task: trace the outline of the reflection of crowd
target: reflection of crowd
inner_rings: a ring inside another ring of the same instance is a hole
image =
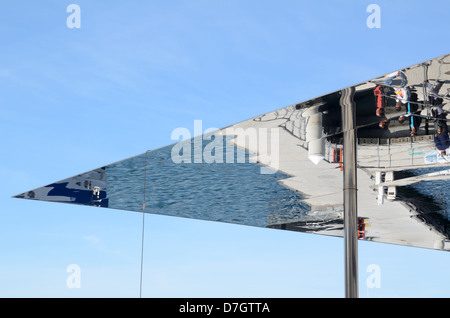
[[[398,71],[386,75],[383,80],[384,85],[377,85],[374,91],[376,102],[376,109],[375,113],[377,117],[380,117],[379,128],[387,128],[389,122],[385,116],[385,106],[387,106],[393,89],[395,93],[395,110],[399,112],[404,111],[404,113],[398,117],[398,122],[401,124],[407,123],[409,128],[411,137],[416,136],[418,132],[424,116],[421,115],[422,109],[418,106],[423,103],[419,102],[417,94],[413,88],[406,86],[408,82],[406,75],[402,71]],[[449,133],[446,121],[447,112],[443,110],[443,99],[439,94],[439,90],[445,82],[437,80],[432,85],[428,80],[422,84],[428,89],[428,104],[431,110],[431,116],[425,117],[435,123],[436,130],[436,134],[434,139],[436,147],[440,150],[442,155],[446,155],[446,149],[450,147]]]

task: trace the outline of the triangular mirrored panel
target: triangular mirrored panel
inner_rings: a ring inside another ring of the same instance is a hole
[[[449,109],[450,75],[450,55],[412,66],[351,87],[279,109],[220,129],[206,131],[192,138],[189,129],[181,128],[174,130],[173,135],[179,142],[15,196],[21,198],[78,204],[261,227],[337,236],[343,236],[343,155],[345,148],[343,142],[342,107],[350,101],[354,104],[357,134],[358,228],[359,239],[388,243],[444,250],[448,250],[450,205],[448,185],[450,156],[446,115]]]

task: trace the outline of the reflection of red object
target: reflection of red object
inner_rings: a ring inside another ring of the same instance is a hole
[[[336,162],[339,162],[340,163],[338,167],[336,168],[340,168],[341,172],[343,169],[343,163],[342,165],[343,159],[343,149],[341,148],[339,149],[333,149],[332,162],[338,163]]]
[[[374,90],[374,95],[377,96],[377,108],[383,108],[382,101],[381,89],[380,86],[377,86]]]
[[[342,162],[342,149],[333,149],[333,162]]]
[[[360,239],[364,239],[365,237],[365,219],[363,218],[358,218],[358,238]]]

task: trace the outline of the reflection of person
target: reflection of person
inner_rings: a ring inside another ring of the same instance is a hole
[[[409,125],[411,137],[417,135],[422,119],[420,116],[420,111],[417,111],[413,113],[409,117]]]
[[[413,137],[417,135],[417,131],[419,129],[415,127],[417,126],[411,125],[410,128],[410,136]]]
[[[396,103],[395,107],[397,111],[401,110],[402,106],[403,105],[407,104],[410,98],[411,94],[409,89],[401,87],[402,88],[397,88],[395,89],[396,99]]]
[[[376,116],[378,117],[382,117],[384,114],[384,109],[382,108],[377,108],[376,111]]]
[[[410,132],[411,137],[417,135],[422,119],[420,115],[421,111],[420,110],[412,111],[411,109],[411,111],[404,115],[399,116],[398,120],[401,124],[402,123],[407,119],[408,119],[408,121]],[[410,105],[410,103],[407,104]]]
[[[387,128],[388,122],[387,120],[383,120],[379,122],[379,127],[383,129],[386,128]]]
[[[411,101],[407,101],[409,102],[406,102],[406,113],[405,115],[401,115],[398,120],[399,120],[400,123],[403,123],[406,118],[407,117],[412,115],[410,114],[416,113],[418,110],[418,104]],[[411,99],[416,99],[417,98],[413,98],[414,96],[417,97],[417,95],[413,94]]]
[[[407,119],[408,119],[411,136],[415,136],[416,135],[420,125],[421,121],[420,112],[419,107],[417,103],[417,94],[413,92],[414,93],[409,93],[409,100],[405,103],[406,113],[407,114],[399,116],[398,120],[401,124],[402,123]]]
[[[450,143],[448,131],[448,127],[445,123],[442,125],[438,126],[435,137],[434,136],[434,141],[437,149],[441,151],[441,155],[443,156],[446,154],[446,150],[450,145]]]
[[[389,86],[391,86],[393,82],[394,79],[398,77],[401,79],[400,87],[405,87],[407,83],[407,79],[404,73],[400,71],[395,71],[397,72],[393,72],[384,76],[384,83]]]
[[[439,81],[438,79],[434,85],[428,82],[428,80],[427,79],[424,83],[427,87],[429,91],[429,102],[431,106],[437,105],[442,103],[442,99],[438,94],[440,89],[444,83],[444,81]]]
[[[384,107],[387,101],[386,102],[386,98],[384,90],[382,86],[378,85],[374,90],[374,94],[376,98],[376,116],[378,117],[382,117],[384,114]]]
[[[384,109],[382,101],[383,101],[383,95],[382,97],[381,87],[378,85],[374,90],[374,94],[376,97],[376,115],[379,117],[381,117],[384,112]]]
[[[430,112],[432,112],[433,120],[439,125],[441,122],[444,123],[446,122],[447,113],[442,109],[442,105],[441,105],[433,107],[435,108]]]

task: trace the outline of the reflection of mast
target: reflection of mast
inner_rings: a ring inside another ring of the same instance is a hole
[[[325,138],[323,138],[322,118],[322,114],[319,110],[319,106],[313,106],[309,108],[303,112],[302,117],[307,117],[306,134],[305,138],[308,143],[308,158],[316,165],[320,162],[325,158]]]

